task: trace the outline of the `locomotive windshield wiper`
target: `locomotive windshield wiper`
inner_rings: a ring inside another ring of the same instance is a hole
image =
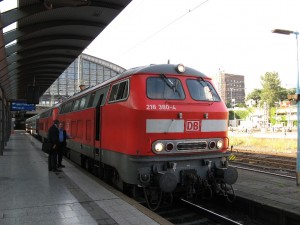
[[[163,79],[165,83],[172,89],[174,88],[174,86],[173,82],[166,77],[165,74],[160,74],[160,76],[162,79],[162,81]]]
[[[205,82],[205,80],[201,77],[200,76],[197,80],[201,85],[202,86],[204,87],[204,84],[202,82],[206,83]],[[206,84],[206,86],[207,86],[207,85]]]
[[[202,78],[204,77],[200,77],[196,80],[203,86],[201,87],[207,87],[208,88],[211,95],[211,99],[209,100],[213,101],[214,99],[214,92],[209,84],[210,83],[206,81]],[[204,82],[205,84],[206,85],[203,84]]]
[[[178,86],[179,82],[177,79],[175,84],[168,78],[167,78],[165,74],[160,74],[161,79],[165,81],[164,82],[174,91],[172,92],[177,92],[180,97],[181,95],[179,91],[178,90]]]

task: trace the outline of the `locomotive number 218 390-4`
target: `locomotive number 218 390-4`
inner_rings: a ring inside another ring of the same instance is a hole
[[[147,104],[146,106],[146,110],[176,110],[176,106],[175,105],[159,104],[158,105],[154,104]]]

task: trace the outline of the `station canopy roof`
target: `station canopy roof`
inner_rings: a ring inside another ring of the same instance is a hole
[[[27,90],[29,86],[34,86],[39,87],[39,98],[51,85],[69,66],[82,52],[112,21],[132,0],[18,0],[18,4],[17,8],[1,13],[0,22],[0,87],[0,91],[6,100],[11,100],[26,99]],[[2,29],[14,23],[17,27],[4,33]]]

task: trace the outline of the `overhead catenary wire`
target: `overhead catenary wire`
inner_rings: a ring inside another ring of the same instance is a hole
[[[200,7],[209,1],[210,0],[205,0],[197,5],[193,8],[188,10],[189,11],[180,16],[175,19],[166,25],[164,26],[160,29],[147,37],[123,53],[124,54],[125,54],[131,51],[137,47],[150,39],[167,28],[172,25],[174,24],[190,13],[194,11],[198,8]]]

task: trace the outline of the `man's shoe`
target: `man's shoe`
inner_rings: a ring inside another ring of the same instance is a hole
[[[61,164],[60,166],[61,168],[65,168],[65,165]]]
[[[56,169],[54,170],[52,171],[54,172],[62,172],[62,170]]]

